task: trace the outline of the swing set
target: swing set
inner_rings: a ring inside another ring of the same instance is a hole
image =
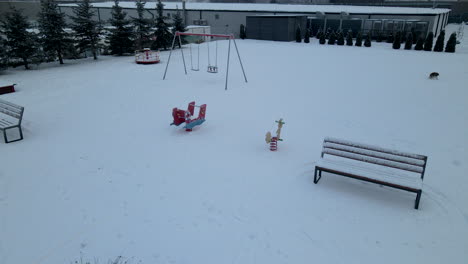
[[[227,90],[230,58],[231,39],[234,44],[238,57],[245,81],[247,84],[247,80],[240,55],[235,40],[234,36],[232,34],[228,35],[222,34],[204,34],[196,33],[176,32],[173,39],[172,46],[170,51],[163,78],[165,80],[172,53],[174,49],[176,42],[176,38],[180,39],[179,40],[179,45],[182,46],[181,36],[187,36],[210,37],[225,38],[229,40],[227,62],[227,66],[225,84],[225,90]],[[208,60],[207,72],[212,73],[218,73],[218,63],[217,65],[218,57],[218,43],[219,42],[215,41],[215,54],[214,65],[212,62],[210,54],[210,43],[211,41],[207,42]],[[192,45],[191,43],[189,49],[190,53],[191,71],[199,71],[200,61],[200,44],[197,45],[197,65],[198,66],[194,67],[193,58]],[[187,69],[185,61],[184,53],[182,49],[180,49],[181,51],[184,67],[185,74],[187,75]]]

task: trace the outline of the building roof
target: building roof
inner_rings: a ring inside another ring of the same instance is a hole
[[[447,13],[451,10],[438,8],[434,9],[430,8],[399,7],[377,6],[359,6],[337,5],[307,5],[285,4],[267,4],[245,3],[208,3],[186,2],[186,10],[227,11],[242,11],[265,12],[309,13],[319,12],[328,13],[339,13],[344,12],[352,14],[417,14],[422,15],[433,14],[431,15]],[[179,8],[180,10],[182,7],[182,2],[164,2],[165,9],[172,10]],[[114,5],[114,1],[108,1],[106,2],[92,3],[93,7],[109,8]],[[120,2],[119,5],[124,8],[136,8],[135,2]],[[145,7],[149,9],[156,9],[156,2],[147,2]],[[61,4],[59,5],[65,7],[70,6],[76,6],[76,4]]]

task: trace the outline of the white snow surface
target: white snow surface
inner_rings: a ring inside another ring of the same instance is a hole
[[[249,82],[244,83],[236,55],[231,56],[229,91],[224,90],[227,42],[219,41],[218,74],[210,74],[202,70],[184,75],[180,51],[174,52],[166,80],[161,80],[169,52],[161,52],[162,64],[138,65],[129,57],[100,56],[98,62],[91,59],[45,64],[28,71],[19,68],[0,73],[1,80],[18,84],[16,93],[0,95],[3,99],[25,107],[23,122],[24,140],[9,144],[0,143],[0,264],[59,264],[86,261],[104,263],[121,255],[132,263],[244,263],[435,263],[465,263],[468,258],[468,141],[467,41],[463,40],[454,54],[417,51],[393,50],[390,44],[373,42],[371,48],[321,45],[314,38],[310,44],[246,40],[237,40]],[[415,194],[325,173],[319,184],[313,184],[314,165],[319,161],[323,139],[328,136],[429,156],[419,211],[413,209]],[[189,134],[179,127],[169,126],[173,107],[185,109],[190,101],[207,105],[206,122]],[[285,120],[277,152],[271,152],[263,138],[267,131],[275,132],[278,118]],[[206,67],[206,46],[202,46],[201,67]],[[439,80],[428,80],[429,73],[440,72]],[[447,38],[457,28],[452,26],[447,29]]]
[[[254,3],[210,3],[188,2],[186,4],[186,10],[208,10],[231,11],[255,11],[278,12],[312,12],[337,13],[346,12],[352,14],[360,13],[373,14],[438,14],[450,12],[450,9],[438,8],[433,9],[429,8],[401,7],[375,6],[334,5],[310,5],[288,4],[276,4]],[[164,9],[173,9],[182,8],[182,2],[164,2]],[[110,8],[115,5],[113,1],[108,1],[106,2],[100,2],[91,4],[95,7]],[[119,5],[124,8],[136,8],[135,2],[120,2]],[[156,9],[156,2],[147,2],[145,7],[149,9]],[[76,6],[76,4],[59,4],[62,6]]]

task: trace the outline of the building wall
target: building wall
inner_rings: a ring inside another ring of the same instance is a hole
[[[190,25],[201,20],[211,27],[211,33],[226,34],[232,33],[238,38],[241,24],[247,25],[247,16],[264,15],[294,15],[317,16],[317,13],[310,13],[294,14],[282,12],[252,12],[230,11],[202,10],[188,10],[186,13],[187,24]],[[353,20],[353,28],[356,28],[357,23],[354,21],[357,19],[361,20],[361,25],[360,29],[365,33],[372,29],[369,23],[363,22],[368,19],[397,20],[418,20],[427,23],[427,29],[425,33],[431,31],[438,35],[445,26],[448,20],[448,14],[432,15],[409,15],[387,14],[350,14],[345,17],[338,13],[332,14],[325,14],[327,22],[326,29],[330,26],[335,27],[339,27],[340,19]],[[96,20],[100,19],[103,24],[107,24],[107,22],[111,17],[111,8],[96,8]],[[172,22],[172,17],[176,14],[177,10],[173,10],[165,9],[164,14],[169,17],[167,22]],[[127,13],[129,17],[137,17],[136,9],[123,9]],[[147,11],[145,15],[148,18],[154,18],[156,15],[156,10],[152,9]],[[73,14],[71,7],[61,7],[61,11],[69,15]],[[346,20],[342,29],[347,30]],[[184,16],[183,11],[180,9],[181,14]],[[246,31],[249,32],[248,26]]]

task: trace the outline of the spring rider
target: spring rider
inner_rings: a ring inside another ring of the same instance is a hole
[[[200,125],[204,122],[205,122],[206,104],[201,105],[199,106],[195,105],[195,101],[188,103],[188,110],[184,110],[176,108],[173,108],[172,113],[173,119],[173,123],[169,124],[178,126],[182,124],[182,123],[186,123],[184,127],[187,132],[192,131],[193,127]],[[192,118],[194,114],[194,110],[196,106],[197,107],[199,108],[199,113],[197,118],[193,119]]]

